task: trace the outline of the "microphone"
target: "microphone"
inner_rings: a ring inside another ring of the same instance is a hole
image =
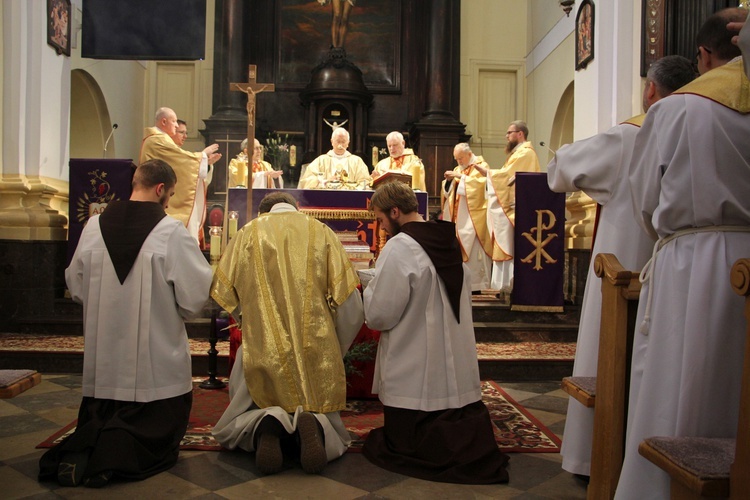
[[[105,142],[103,152],[103,157],[106,157],[107,148],[108,144],[112,137],[115,130],[116,129],[118,128],[118,124],[117,123],[113,124],[112,129],[106,141]]]
[[[539,141],[539,145],[546,148],[550,152],[551,152],[554,157],[556,154],[556,152],[552,150],[552,149],[547,146],[545,142],[541,141],[540,143]]]

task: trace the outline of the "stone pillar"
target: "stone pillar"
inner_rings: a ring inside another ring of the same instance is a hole
[[[213,179],[208,190],[209,209],[212,204],[223,204],[227,185],[227,168],[229,163],[240,151],[240,144],[247,134],[246,94],[229,90],[229,83],[234,82],[246,82],[248,77],[243,51],[243,0],[216,0],[215,9],[215,30],[213,84],[213,115],[205,120],[206,128],[200,131],[206,140],[206,144],[219,143],[219,151],[222,155],[221,159],[213,165],[214,171]]]
[[[23,318],[38,320],[50,315],[56,299],[62,296],[64,289],[63,271],[66,265],[67,231],[70,88],[70,58],[56,53],[46,42],[46,3],[41,1],[7,0],[0,3],[2,28],[2,124],[0,150],[0,269],[0,332],[20,332]]]
[[[70,94],[70,59],[46,44],[46,4],[42,2],[29,2],[13,0],[2,3],[2,38],[3,46],[2,69],[2,171],[0,175],[0,239],[21,240],[65,241],[67,237],[68,175]]]
[[[443,172],[454,167],[453,150],[455,145],[468,139],[465,133],[465,126],[456,117],[459,107],[459,90],[460,66],[459,55],[460,33],[460,0],[433,0],[429,5],[426,21],[429,25],[428,44],[426,49],[428,63],[424,80],[427,91],[424,111],[420,119],[412,125],[409,132],[414,148],[422,159],[426,168],[426,181],[428,193],[433,197],[439,196]]]

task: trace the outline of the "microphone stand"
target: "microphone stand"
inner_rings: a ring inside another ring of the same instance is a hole
[[[111,131],[106,141],[105,142],[103,152],[103,158],[106,158],[107,148],[108,144],[112,137],[115,130],[116,129],[118,128],[118,124],[116,122],[112,127]]]

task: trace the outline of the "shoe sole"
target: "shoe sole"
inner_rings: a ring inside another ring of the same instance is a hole
[[[323,442],[323,438],[316,417],[310,413],[304,412],[299,415],[297,425],[300,438],[300,459],[303,470],[309,474],[317,474],[321,473],[327,464],[327,454]]]
[[[271,433],[264,433],[259,437],[258,446],[256,453],[256,465],[260,472],[266,475],[274,474],[280,472],[283,467],[283,457],[278,436]]]

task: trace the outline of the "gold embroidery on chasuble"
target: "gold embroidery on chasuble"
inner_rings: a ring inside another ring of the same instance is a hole
[[[712,100],[724,106],[744,114],[750,113],[750,82],[743,71],[742,60],[738,59],[708,72],[679,89],[673,94],[695,94]]]
[[[294,412],[299,405],[306,411],[326,413],[345,408],[346,388],[344,368],[329,302],[340,305],[356,288],[358,281],[344,250],[331,230],[316,220],[298,212],[262,214],[238,232],[230,255],[225,255],[220,264],[211,294],[222,307],[235,307],[240,301],[243,313],[243,360],[246,381],[250,394],[259,407],[279,406],[288,412]],[[307,259],[303,247],[285,249],[277,252],[279,241],[298,241],[307,247]]]

